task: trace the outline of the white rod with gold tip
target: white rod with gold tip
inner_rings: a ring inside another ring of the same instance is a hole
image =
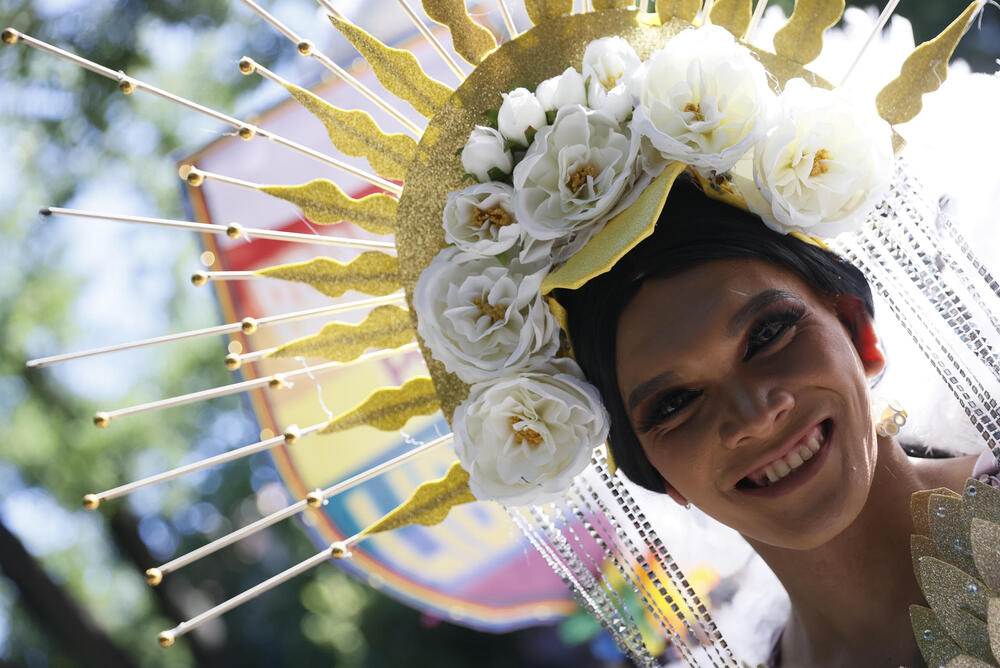
[[[173,407],[238,393],[266,386],[276,390],[286,386],[289,381],[300,376],[327,373],[336,369],[369,361],[406,353],[418,349],[416,342],[395,349],[381,350],[365,354],[349,362],[339,362],[335,361],[277,374],[177,396],[169,398],[110,411],[99,411],[94,418],[95,426],[105,427],[114,419],[130,415]]]
[[[397,0],[398,3],[423,36],[430,44],[453,72],[460,82],[465,80],[466,74],[460,67],[453,57],[446,51],[441,43],[405,0]],[[325,0],[320,0],[324,5],[329,3]]]
[[[253,334],[259,327],[265,327],[284,322],[354,310],[401,302],[405,298],[402,293],[398,292],[387,296],[355,301],[259,318],[247,317],[237,322],[118,344],[82,351],[39,358],[27,361],[27,367],[43,367],[62,362],[114,352],[213,335],[237,333],[241,331],[245,334]]]
[[[297,514],[308,507],[321,508],[329,498],[348,490],[428,451],[453,441],[453,434],[448,434],[418,446],[396,457],[325,489],[310,492],[307,497],[233,532],[169,562],[155,569],[150,569],[153,573],[152,579],[162,579],[162,575],[178,570],[183,567],[274,524]]]
[[[758,0],[751,17],[746,30],[744,34],[743,41],[750,44],[753,35],[759,23],[768,4],[768,0]]]
[[[325,423],[320,423],[303,428],[292,425],[280,435],[210,457],[95,494],[85,495],[85,508],[94,509],[101,502],[127,495],[139,489],[170,480],[201,470],[240,459],[281,444],[292,444],[303,438],[313,434],[323,427]]]
[[[278,19],[251,0],[240,0],[248,7],[256,13],[266,22],[295,44],[299,55],[314,57],[338,77],[380,108],[392,116],[417,137],[421,136],[422,130],[404,115],[324,54],[316,49],[312,42],[303,38],[282,23]]]
[[[505,0],[497,0],[499,8],[502,18],[511,40],[515,39],[519,34],[515,26],[511,15],[509,9],[506,4]]]
[[[232,238],[263,239],[377,250],[394,249],[395,245],[391,242],[328,236],[310,233],[301,233],[245,227],[236,222],[225,225],[116,214],[55,207],[46,207],[40,210],[41,215],[63,215],[130,223],[135,223],[216,234],[224,234]]]
[[[867,50],[877,35],[881,32],[896,8],[900,0],[889,0],[879,17],[871,33],[847,70],[839,85],[844,86],[851,76]]]

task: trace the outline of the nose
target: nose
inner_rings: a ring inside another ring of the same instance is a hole
[[[735,379],[731,379],[723,389],[727,400],[720,408],[719,435],[724,448],[731,449],[741,447],[758,438],[766,437],[775,431],[790,414],[795,405],[794,395],[785,389],[772,383]]]

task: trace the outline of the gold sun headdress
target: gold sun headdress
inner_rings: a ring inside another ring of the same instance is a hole
[[[511,39],[499,45],[456,1],[423,0],[428,16],[450,28],[456,51],[475,68],[454,91],[425,74],[411,54],[387,47],[321,1],[334,25],[368,61],[384,88],[429,119],[424,131],[253,2],[245,2],[295,43],[300,54],[318,59],[418,136],[384,133],[366,113],[340,109],[246,58],[239,70],[277,81],[322,122],[340,152],[367,159],[375,174],[321,154],[252,124],[221,114],[7,28],[2,39],[42,48],[115,80],[126,94],[143,89],[228,123],[245,139],[263,136],[370,183],[382,192],[355,200],[328,179],[295,186],[258,185],[184,165],[181,175],[192,187],[215,178],[294,202],[314,223],[352,222],[373,235],[395,234],[395,242],[321,237],[308,239],[364,251],[347,264],[324,258],[260,270],[258,276],[306,282],[334,298],[353,290],[371,298],[327,310],[372,309],[360,325],[330,323],[315,335],[226,360],[231,369],[262,355],[324,357],[326,364],[144,405],[97,413],[98,427],[129,414],[269,385],[421,346],[431,376],[377,391],[355,408],[325,423],[299,428],[213,459],[84,498],[88,508],[155,482],[318,433],[332,433],[363,425],[393,432],[413,417],[443,411],[456,433],[426,443],[363,474],[310,494],[291,506],[147,573],[153,586],[173,570],[427,451],[453,441],[460,459],[444,479],[422,484],[409,500],[377,523],[252,589],[160,635],[164,646],[226,610],[331,557],[343,558],[366,536],[416,523],[434,525],[455,505],[492,498],[514,505],[557,499],[555,506],[509,512],[552,567],[639,665],[656,665],[627,612],[594,571],[574,527],[580,525],[637,590],[689,664],[735,665],[736,660],[701,602],[662,544],[600,446],[608,432],[603,407],[561,345],[559,305],[544,297],[553,288],[575,288],[611,266],[651,232],[675,177],[689,170],[707,194],[758,213],[768,226],[809,239],[819,236],[869,275],[999,457],[1000,430],[983,377],[1000,377],[1000,369],[976,323],[961,314],[963,303],[994,313],[995,281],[985,272],[958,275],[956,286],[931,269],[923,254],[936,245],[935,221],[944,226],[954,266],[981,266],[959,235],[920,194],[903,164],[890,162],[903,140],[888,129],[916,116],[922,95],[940,86],[949,55],[983,3],[975,2],[939,36],[916,50],[866,113],[855,111],[805,66],[819,54],[823,31],[839,20],[844,3],[800,0],[769,54],[742,43],[759,19],[766,3],[737,0],[657,2],[649,7],[595,0],[593,10],[575,14],[569,0],[525,0],[534,28],[517,35],[503,0],[499,1]],[[132,221],[184,226],[212,233],[303,241],[292,233],[131,217]],[[272,321],[249,318],[201,333],[252,332]],[[953,638],[963,630],[944,612],[937,616]],[[198,272],[195,284],[226,277],[218,272]],[[980,526],[979,553],[996,536]],[[927,556],[949,558],[940,548],[924,545]],[[851,128],[834,138],[816,127]],[[45,213],[104,216],[49,207]],[[987,517],[970,509],[966,528]],[[411,308],[398,307],[401,287]],[[935,660],[951,649],[938,642]]]

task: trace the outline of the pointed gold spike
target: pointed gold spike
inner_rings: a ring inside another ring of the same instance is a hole
[[[311,222],[319,224],[334,224],[344,221],[350,222],[373,234],[386,235],[394,232],[398,199],[382,193],[376,193],[357,199],[351,198],[332,181],[324,179],[316,179],[305,184],[294,186],[266,185],[254,185],[257,190],[297,205]]]
[[[431,526],[441,523],[447,516],[452,508],[458,505],[478,501],[469,488],[469,473],[463,469],[460,463],[456,461],[449,469],[446,475],[441,479],[427,482],[419,486],[408,500],[389,513],[380,520],[363,531],[361,535],[366,535],[393,530],[406,526],[416,524]]]
[[[933,611],[925,607],[917,605],[911,605],[909,609],[914,635],[924,660],[928,666],[945,666],[953,659],[961,654],[961,650],[949,637],[947,630],[937,618]]]
[[[924,595],[935,615],[950,637],[964,652],[978,658],[990,655],[989,642],[985,620],[987,616],[988,590],[982,581],[943,561],[930,557],[925,557],[919,562],[920,578]]]
[[[326,257],[318,257],[306,262],[282,265],[260,270],[254,273],[260,276],[306,283],[327,296],[338,298],[350,289],[374,296],[383,296],[400,289],[397,258],[379,252],[364,252],[346,265]]]
[[[354,325],[335,322],[325,325],[318,334],[297,339],[280,346],[266,356],[274,358],[301,357],[319,357],[330,360],[345,362],[357,358],[368,348],[397,348],[415,340],[415,331],[408,311],[397,306],[385,305],[374,309],[360,324]]]
[[[928,505],[932,494],[940,494],[953,496],[959,498],[958,494],[946,488],[936,488],[928,490],[923,490],[913,493],[910,500],[911,512],[914,523],[914,533],[930,536],[929,515]]]
[[[979,575],[991,590],[1000,594],[1000,524],[976,518],[971,519],[970,538],[972,554]]]
[[[451,34],[455,51],[470,64],[477,65],[492,51],[497,47],[496,39],[489,30],[475,22],[468,13],[464,0],[423,0],[422,4],[426,14],[434,21],[447,27]]]
[[[563,15],[572,13],[573,7],[573,0],[524,0],[524,6],[530,19],[534,25],[538,25],[546,21]]]
[[[876,96],[876,104],[880,116],[892,125],[898,125],[913,119],[922,109],[922,95],[935,91],[947,77],[947,64],[960,39],[982,5],[979,1],[971,3],[961,15],[936,37],[918,46],[902,65],[900,75],[884,87]]]
[[[787,23],[774,36],[775,53],[803,65],[813,61],[822,51],[822,39],[824,31],[837,23],[842,16],[845,8],[845,0],[796,0],[793,12]]]
[[[700,11],[702,6],[702,0],[656,0],[655,6],[657,15],[663,24],[675,18],[688,22],[693,22]]]
[[[969,519],[963,511],[963,498],[949,495],[931,494],[929,501],[929,516],[930,535],[933,539],[941,559],[969,573],[977,574],[968,542],[970,526]]]
[[[915,534],[911,534],[911,560],[914,572],[918,578],[920,573],[919,566],[920,559],[924,557],[931,557],[940,558],[935,544],[932,538],[925,535]]]
[[[410,418],[420,415],[429,415],[440,409],[435,388],[430,378],[420,377],[409,381],[399,388],[387,388],[377,390],[359,406],[330,421],[320,432],[324,434],[335,433],[359,426],[366,425],[385,431],[402,429]]]
[[[1000,597],[996,597],[991,599],[988,605],[988,629],[991,649],[996,660],[1000,663]]]
[[[322,122],[334,147],[347,155],[365,158],[379,176],[389,179],[404,180],[407,166],[416,152],[417,143],[412,137],[402,134],[386,134],[365,111],[357,110],[344,110],[336,107],[312,93],[278,76],[247,58],[240,62],[250,61],[255,71],[286,88],[293,98]]]
[[[752,0],[715,0],[711,8],[709,15],[712,24],[721,26],[731,33],[736,39],[741,39],[747,31],[750,24],[752,12]]]
[[[373,70],[381,84],[398,98],[410,103],[423,117],[431,118],[450,96],[453,90],[426,75],[415,57],[408,51],[389,47],[368,33],[349,22],[331,15],[329,19],[333,24],[355,47],[364,57]]]

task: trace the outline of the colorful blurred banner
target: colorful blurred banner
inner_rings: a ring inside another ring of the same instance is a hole
[[[454,509],[443,524],[433,528],[411,527],[366,539],[341,566],[375,587],[428,614],[478,629],[500,632],[564,616],[575,608],[565,587],[521,535],[498,504],[477,502]],[[366,426],[333,435],[313,435],[272,450],[274,461],[293,499],[348,478],[450,430],[440,413],[408,422],[404,432],[383,432]],[[325,421],[357,405],[376,389],[428,373],[418,351],[406,355],[352,365],[315,379],[301,377],[281,389],[256,390],[249,395],[264,438],[279,434],[293,424],[303,427]],[[443,475],[455,457],[450,445],[433,451],[334,498],[321,510],[310,509],[305,518],[317,543],[323,546],[359,531],[409,497],[420,482]],[[334,171],[331,167],[259,138],[247,142],[228,135],[181,162],[208,171],[260,184],[296,185],[318,178],[335,178],[353,198],[371,192],[371,186]],[[252,189],[208,180],[200,187],[186,186],[186,196],[197,221],[349,237],[371,237],[350,223],[318,227],[303,218],[298,208]],[[225,323],[366,298],[353,292],[335,301],[301,284],[269,279],[214,282]],[[326,255],[345,262],[359,252],[338,247],[204,235],[205,259],[212,270],[252,270]],[[334,154],[320,121],[289,99],[264,113],[255,124],[322,152]],[[318,331],[327,321],[359,322],[366,313],[351,312],[299,320],[233,337],[229,352],[262,350]],[[344,109],[365,108],[387,132],[404,132],[400,124],[338,79],[316,86],[315,93]],[[419,39],[402,46],[413,51],[432,75],[454,87],[456,79],[426,43]],[[237,374],[249,379],[303,368],[307,360],[264,360],[245,364]],[[384,91],[365,64],[351,73],[375,91]],[[336,155],[340,159],[368,170],[365,161]],[[418,126],[424,121],[408,108]]]

